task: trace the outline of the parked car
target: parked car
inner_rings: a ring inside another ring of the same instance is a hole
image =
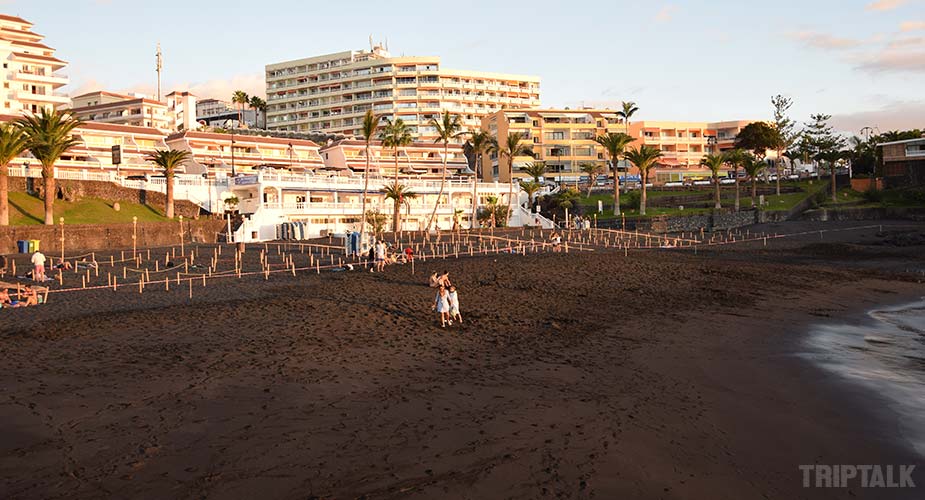
[[[712,184],[712,181],[706,180],[697,180],[699,181],[694,181],[693,184],[695,186],[707,186]]]
[[[724,185],[733,184],[737,181],[733,178],[724,178],[720,180],[720,184],[726,184]]]
[[[671,181],[673,182],[668,182],[663,185],[666,187],[683,187],[684,183],[680,181]]]

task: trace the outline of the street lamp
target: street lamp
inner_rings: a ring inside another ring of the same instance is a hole
[[[226,120],[226,125],[230,123],[231,125],[229,128],[231,132],[231,176],[235,177],[236,173],[235,162],[235,154],[234,147],[235,143],[234,136],[234,132],[235,128],[233,120],[228,119],[230,120]]]

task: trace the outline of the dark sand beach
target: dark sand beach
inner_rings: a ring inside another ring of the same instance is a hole
[[[816,235],[813,228],[851,225],[782,224],[761,229],[774,232],[810,231],[805,236],[698,250],[600,251],[568,254],[502,255],[418,262],[413,276],[408,265],[391,266],[385,273],[334,272],[218,280],[189,298],[183,290],[134,292],[104,290],[56,295],[48,306],[0,312],[0,498],[602,498],[684,499],[919,498],[925,496],[924,465],[916,469],[917,489],[803,488],[800,464],[923,464],[923,459],[904,441],[902,419],[878,393],[842,380],[803,357],[811,324],[859,320],[871,308],[912,301],[925,294],[925,224],[894,226]],[[446,269],[459,287],[465,323],[441,330],[430,310],[432,291],[425,285],[429,272]]]

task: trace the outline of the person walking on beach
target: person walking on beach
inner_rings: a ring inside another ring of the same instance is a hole
[[[458,294],[457,290],[455,286],[450,286],[449,289],[448,296],[450,323],[452,326],[452,321],[455,320],[462,324],[462,318],[460,312],[459,305]]]
[[[432,309],[436,311],[441,323],[441,327],[445,328],[448,322],[452,326],[452,322],[449,316],[449,312],[450,308],[448,300],[448,294],[445,287],[441,286],[438,290]]]
[[[553,246],[553,250],[556,254],[557,253],[561,251],[561,238],[558,234],[558,233],[555,232],[551,235],[550,240]]]
[[[376,247],[374,243],[369,249],[367,256],[367,264],[368,262],[370,272],[374,272],[375,268]]]
[[[379,273],[384,271],[386,256],[386,247],[384,242],[380,241],[376,244],[375,248],[376,268]]]
[[[31,258],[31,262],[34,266],[33,279],[36,281],[45,281],[45,268],[46,256],[39,251],[36,251]]]

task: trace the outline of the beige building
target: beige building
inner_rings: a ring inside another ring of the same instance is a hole
[[[632,146],[645,144],[659,149],[662,153],[661,159],[650,175],[650,179],[655,183],[678,182],[686,180],[706,180],[713,174],[699,163],[705,155],[727,151],[733,149],[735,139],[741,129],[756,120],[735,120],[719,122],[646,121],[630,122],[630,135],[636,139]],[[770,157],[775,156],[768,151]]]
[[[399,177],[405,179],[413,177],[437,179],[442,175],[444,146],[431,142],[416,142],[397,150]],[[366,143],[360,140],[344,139],[322,148],[320,152],[325,164],[329,169],[338,170],[349,169],[354,172],[363,173],[366,169]],[[394,148],[382,147],[380,140],[370,144],[370,159],[371,175],[379,177],[393,178],[395,174],[395,161],[396,157]],[[447,176],[457,176],[463,174],[471,175],[466,157],[460,144],[448,145]]]
[[[623,121],[611,110],[582,109],[578,110],[558,109],[500,110],[482,119],[482,130],[497,138],[503,144],[510,132],[517,132],[525,136],[523,140],[531,147],[533,156],[515,157],[513,173],[516,179],[526,178],[521,168],[530,162],[541,161],[546,165],[546,179],[561,182],[576,182],[582,175],[580,168],[584,163],[595,163],[604,167],[604,172],[609,171],[608,159],[603,148],[594,141],[597,136],[610,132],[625,132]],[[509,160],[495,155],[484,155],[481,176],[483,180],[509,181]]]
[[[0,73],[0,113],[19,114],[27,112],[36,113],[45,108],[55,109],[70,102],[68,97],[57,90],[68,84],[68,77],[55,73],[65,67],[66,63],[53,55],[56,50],[42,43],[43,36],[31,31],[33,24],[19,17],[0,14],[0,59],[2,66]]]
[[[167,131],[188,130],[197,128],[196,113],[196,97],[188,92],[172,92],[166,96],[166,100],[162,102],[138,94],[122,94],[105,91],[96,91],[72,97],[71,112],[81,120],[124,125],[156,128]]]
[[[433,140],[436,131],[427,123],[445,110],[460,115],[467,130],[477,130],[481,125],[481,118],[502,109],[537,107],[540,102],[540,78],[531,76],[443,69],[439,57],[392,57],[383,46],[373,46],[370,51],[350,51],[266,65],[267,101],[267,128],[274,130],[335,133],[359,136],[362,119],[368,109],[381,116],[400,118],[413,127],[416,138],[423,141]]]

